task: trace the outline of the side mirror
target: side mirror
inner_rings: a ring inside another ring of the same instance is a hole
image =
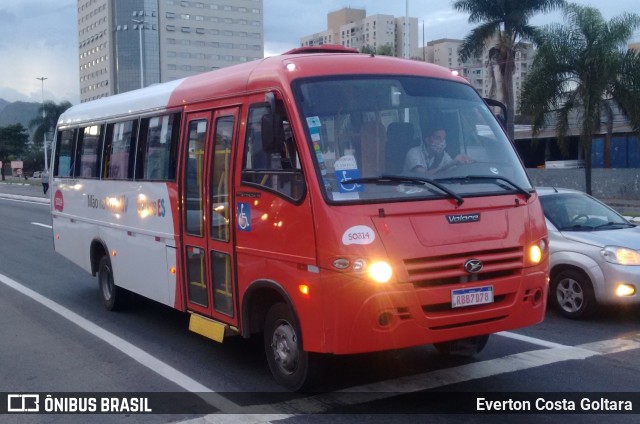
[[[507,122],[507,109],[505,104],[497,100],[488,98],[483,98],[486,104],[491,107],[497,107],[501,110],[499,114],[494,113],[494,115],[502,125],[505,129]]]
[[[265,94],[265,101],[268,105],[272,114],[274,114],[276,109],[275,95],[271,92],[269,92]]]
[[[265,94],[265,101],[268,105],[269,112],[262,116],[261,121],[261,134],[263,151],[270,153],[274,153],[278,151],[276,142],[277,140],[277,130],[278,124],[276,112],[276,102],[274,93],[270,92]]]

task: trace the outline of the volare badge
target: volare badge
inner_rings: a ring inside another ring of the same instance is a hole
[[[454,224],[467,223],[476,222],[480,221],[481,214],[479,213],[462,214],[450,215],[446,215],[447,220],[449,224]]]

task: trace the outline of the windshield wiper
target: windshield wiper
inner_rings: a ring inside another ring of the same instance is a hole
[[[520,186],[511,180],[507,178],[502,176],[484,175],[466,175],[468,176],[456,177],[451,177],[436,179],[437,182],[444,181],[456,181],[471,182],[481,180],[495,180],[502,181],[507,183],[514,188],[520,193],[528,200],[532,196],[530,192]],[[496,184],[500,186],[497,182]]]
[[[456,200],[457,205],[460,206],[465,200],[458,194],[432,179],[423,177],[411,177],[395,175],[382,175],[378,177],[366,177],[340,181],[341,184],[357,184],[361,183],[384,184],[388,184],[403,183],[423,185],[427,184],[437,188],[451,197]]]
[[[595,227],[578,224],[574,225],[561,227],[557,228],[561,231],[593,231]]]
[[[605,229],[609,227],[623,226],[628,228],[631,227],[635,227],[635,225],[629,223],[621,222],[615,222],[611,221],[604,224],[598,225],[594,227],[594,231],[595,230]]]

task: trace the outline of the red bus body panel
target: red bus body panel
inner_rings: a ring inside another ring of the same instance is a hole
[[[206,109],[218,105],[243,104],[242,120],[246,119],[246,97],[269,91],[278,93],[285,102],[305,173],[307,193],[301,205],[292,206],[280,198],[262,193],[252,212],[257,216],[268,216],[264,221],[256,220],[251,234],[235,233],[239,308],[254,284],[267,281],[283,289],[299,320],[305,351],[346,354],[394,349],[487,334],[531,325],[542,321],[546,308],[548,259],[535,266],[527,266],[526,249],[530,242],[547,237],[544,219],[536,194],[526,198],[520,194],[470,198],[459,207],[451,200],[440,200],[337,206],[326,204],[314,171],[312,152],[305,139],[305,129],[293,102],[291,82],[298,78],[329,75],[393,74],[423,76],[462,81],[446,69],[420,62],[368,55],[336,53],[332,54],[297,54],[274,57],[187,78],[173,91],[168,107],[184,107],[189,110]],[[486,279],[481,284],[493,286],[495,301],[491,304],[451,309],[452,282],[457,281],[455,288],[478,286],[478,281],[460,284],[460,280],[468,276],[463,267],[465,261],[473,257],[485,262]],[[335,258],[383,258],[391,263],[395,275],[390,283],[378,284],[348,272],[340,272],[331,265]],[[344,244],[343,238],[347,229],[364,225],[374,230],[376,239],[368,245]],[[243,151],[237,151],[235,159],[233,205],[246,200],[238,197],[237,192],[258,192],[239,183]],[[447,222],[447,214],[481,213],[479,222],[453,224]],[[297,288],[303,284],[309,287],[309,294],[303,294]],[[242,144],[245,125],[242,121],[239,139]],[[276,221],[284,223],[284,227],[273,226]]]

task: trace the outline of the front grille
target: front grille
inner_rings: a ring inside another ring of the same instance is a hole
[[[433,330],[447,330],[475,325],[479,325],[497,321],[506,318],[506,316],[500,316],[482,320],[469,322],[465,322],[454,324],[439,326],[430,327]]]
[[[463,252],[454,254],[408,259],[403,262],[411,284],[418,288],[451,285],[473,281],[485,281],[511,277],[520,274],[523,267],[524,256],[522,247],[514,247],[481,251]],[[464,268],[464,263],[470,259],[479,259],[483,265],[482,269],[477,273],[470,274]]]

